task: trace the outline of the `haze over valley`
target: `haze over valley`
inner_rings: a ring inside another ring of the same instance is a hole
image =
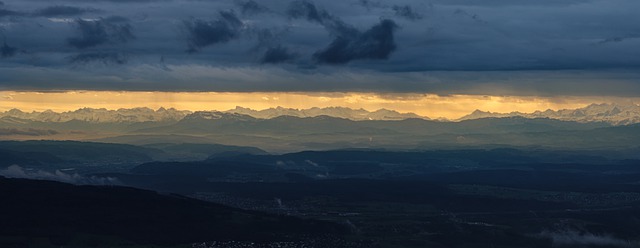
[[[156,110],[144,108],[109,110],[88,108],[59,113],[51,111],[37,112],[25,112],[15,109],[0,113],[0,138],[22,140],[43,139],[92,141],[129,144],[184,143],[220,144],[242,146],[253,146],[272,152],[289,152],[309,149],[314,150],[356,148],[431,149],[444,148],[460,148],[489,146],[591,149],[632,146],[636,140],[637,123],[640,119],[640,106],[633,104],[593,104],[582,108],[571,110],[551,110],[528,113],[495,113],[476,111],[456,120],[432,119],[426,116],[383,109],[372,111],[339,107],[302,109],[274,108],[257,111],[240,107],[225,111],[192,111],[160,108]],[[606,138],[612,141],[588,142]]]
[[[0,113],[0,169],[1,183],[6,185],[0,195],[17,203],[4,206],[5,212],[30,206],[17,200],[24,194],[32,195],[35,202],[50,194],[56,203],[70,206],[76,222],[62,232],[54,230],[65,223],[54,222],[55,218],[69,218],[62,209],[55,209],[56,216],[48,216],[36,210],[38,230],[22,224],[20,218],[4,218],[18,228],[2,230],[9,235],[0,240],[8,245],[33,244],[34,239],[12,238],[37,233],[50,244],[87,244],[83,236],[93,237],[91,242],[129,246],[144,244],[180,245],[186,242],[199,247],[390,247],[396,244],[406,247],[438,246],[443,247],[482,247],[489,242],[479,233],[491,233],[491,240],[510,247],[547,247],[587,245],[617,247],[634,247],[639,241],[635,227],[639,204],[640,146],[639,106],[634,104],[592,104],[582,108],[570,110],[500,113],[475,111],[457,120],[433,119],[415,114],[383,109],[374,111],[341,107],[297,109],[279,107],[259,110],[238,107],[225,111],[198,111],[140,108],[114,110],[85,108],[60,113],[52,111],[26,112],[14,109]],[[145,219],[158,228],[147,230],[142,224],[124,219],[127,215]],[[74,200],[85,199],[112,207],[105,208]],[[120,225],[100,224],[115,220],[130,224],[125,228]],[[90,216],[93,211],[108,213],[102,219]],[[175,213],[194,212],[175,219]],[[47,188],[46,192],[31,192],[38,187]],[[154,203],[156,212],[144,213]],[[194,226],[199,227],[191,232],[180,231]],[[151,191],[135,191],[128,186]]]

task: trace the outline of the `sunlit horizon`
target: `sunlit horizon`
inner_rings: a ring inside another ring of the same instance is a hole
[[[394,110],[403,113],[409,112],[432,118],[456,119],[478,110],[501,113],[519,112],[528,113],[537,111],[581,108],[594,103],[635,103],[640,102],[637,98],[605,97],[559,97],[456,95],[440,96],[432,94],[401,94],[363,93],[347,92],[343,93],[325,92],[253,92],[249,93],[227,92],[146,92],[124,91],[75,91],[53,92],[34,92],[4,91],[0,94],[0,112],[16,108],[28,112],[35,111],[39,112],[49,110],[60,112],[72,111],[83,108],[103,108],[113,110],[124,108],[146,107],[151,109],[166,108],[174,108],[179,110],[200,111],[214,110],[223,111],[233,109],[238,106],[258,110],[280,107],[298,109],[342,107],[372,111],[383,109]]]

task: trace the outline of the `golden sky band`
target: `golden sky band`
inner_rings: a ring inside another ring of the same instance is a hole
[[[576,109],[595,102],[640,102],[640,98],[606,97],[579,97],[575,96],[561,97],[496,96],[468,95],[450,95],[442,96],[431,94],[396,94],[360,93],[348,92],[344,93],[326,92],[252,92],[248,93],[226,92],[149,92],[127,91],[71,91],[57,92],[1,91],[0,96],[0,112],[16,108],[26,111],[42,111],[50,109],[57,112],[70,111],[85,107],[110,109],[144,107],[156,109],[161,107],[195,111],[200,110],[228,110],[239,106],[258,110],[280,106],[288,108],[305,109],[315,107],[327,107],[338,106],[356,109],[363,108],[372,111],[383,108],[404,112],[411,112],[432,118],[441,118],[456,119],[468,114],[477,109],[485,111],[505,113],[516,111],[528,113],[540,110]]]

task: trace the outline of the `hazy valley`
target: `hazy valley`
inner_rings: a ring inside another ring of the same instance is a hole
[[[487,146],[500,147],[543,147],[554,148],[567,147],[579,149],[597,149],[617,146],[623,148],[633,146],[637,138],[637,119],[640,114],[638,105],[589,105],[583,109],[537,112],[530,114],[492,114],[477,111],[457,121],[433,120],[408,113],[403,114],[388,110],[380,110],[373,112],[343,108],[334,108],[298,110],[279,108],[256,111],[240,108],[228,111],[198,111],[194,112],[163,108],[156,110],[145,108],[112,110],[100,109],[81,109],[76,111],[57,113],[51,111],[26,113],[15,109],[0,114],[0,139],[11,140],[47,139],[54,140],[79,140],[131,144],[178,143],[204,143],[259,147],[264,150],[274,152],[288,152],[311,149],[374,148],[409,149],[467,148]]]
[[[238,108],[233,111],[180,111],[173,109],[125,109],[117,110],[83,109],[66,113],[8,111],[0,118],[4,139],[23,139],[28,141],[0,141],[0,175],[7,178],[60,181],[65,184],[2,178],[2,197],[16,203],[2,207],[6,213],[46,201],[54,207],[74,201],[73,209],[58,209],[53,217],[35,209],[27,223],[20,218],[5,217],[2,221],[16,227],[1,231],[0,244],[14,246],[41,244],[81,247],[92,244],[136,247],[142,245],[209,247],[596,247],[634,247],[640,244],[638,224],[640,203],[640,125],[611,121],[614,116],[633,116],[632,108],[615,105],[591,105],[583,109],[553,112],[554,118],[530,115],[482,116],[455,121],[442,121],[389,111],[370,112],[340,108],[307,110],[275,109],[256,111]],[[148,230],[137,222],[128,223],[123,214],[135,216],[156,227]],[[57,218],[75,221],[71,229],[60,229],[67,222],[57,222]],[[20,196],[42,195],[26,204]],[[90,214],[95,212],[104,213],[106,220]],[[197,226],[194,232],[179,231]],[[586,114],[573,119],[577,112]],[[192,214],[174,216],[175,212]],[[203,230],[219,230],[209,234]]]

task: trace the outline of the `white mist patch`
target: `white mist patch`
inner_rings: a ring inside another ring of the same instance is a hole
[[[18,178],[42,180],[48,180],[81,185],[120,185],[123,184],[116,179],[118,178],[106,177],[94,177],[96,176],[87,177],[76,173],[70,174],[58,170],[51,172],[40,170],[31,170],[25,169],[18,165],[12,165],[3,170],[0,170],[0,175],[9,178]]]
[[[600,235],[594,234],[587,232],[581,232],[573,230],[568,230],[566,231],[556,232],[544,231],[538,235],[539,237],[546,238],[550,239],[554,247],[571,246],[585,246],[592,247],[590,246],[625,247],[633,247],[629,241],[622,240],[609,235]]]
[[[285,207],[280,198],[276,198],[274,199],[279,209],[285,209]]]
[[[306,163],[315,167],[317,167],[320,165],[310,160],[305,160]]]
[[[56,23],[72,23],[79,19],[73,18],[46,18],[50,21]],[[81,20],[86,21],[98,21],[101,19],[97,18],[80,18]]]

